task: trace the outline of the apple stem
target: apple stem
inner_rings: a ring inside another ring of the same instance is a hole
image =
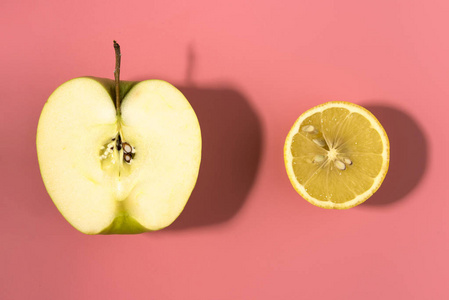
[[[116,103],[117,115],[120,115],[120,68],[121,56],[120,47],[118,43],[114,40],[113,43],[114,43],[115,55],[116,60],[114,73],[115,81],[115,85]]]

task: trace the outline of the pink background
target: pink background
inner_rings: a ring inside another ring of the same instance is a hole
[[[254,1],[228,0],[218,4],[213,1],[2,1],[0,5],[1,156],[0,161],[0,299],[448,299],[449,251],[448,183],[449,33],[449,1],[439,1]],[[51,92],[65,80],[84,75],[112,77],[114,64],[112,42],[114,38],[122,45],[122,78],[130,80],[157,78],[169,81],[184,91],[198,115],[203,130],[204,144],[203,164],[197,186],[183,214],[170,228],[159,232],[132,236],[86,236],[73,229],[58,212],[46,192],[39,173],[35,147],[36,128],[41,109]],[[391,141],[391,169],[380,191],[365,204],[347,211],[329,211],[312,206],[295,193],[289,182],[283,164],[283,141],[295,119],[306,109],[329,100],[345,100],[367,106],[383,122]]]

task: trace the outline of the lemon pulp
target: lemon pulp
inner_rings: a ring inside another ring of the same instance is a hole
[[[348,102],[329,102],[310,109],[300,116],[288,134],[284,149],[284,157],[288,176],[296,191],[313,204],[325,208],[334,208],[341,209],[353,207],[365,201],[379,188],[387,172],[389,163],[389,145],[388,138],[383,128],[376,118],[368,111],[362,107]]]

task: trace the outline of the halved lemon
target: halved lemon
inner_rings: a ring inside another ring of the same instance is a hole
[[[322,208],[345,209],[353,207],[364,202],[379,188],[387,173],[389,164],[389,141],[386,133],[379,121],[366,109],[356,104],[345,102],[328,102],[312,108],[304,113],[298,118],[287,136],[284,148],[284,158],[287,174],[295,190],[304,198],[311,203]]]

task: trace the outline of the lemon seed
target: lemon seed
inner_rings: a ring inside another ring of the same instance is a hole
[[[343,162],[339,160],[335,160],[334,164],[336,168],[338,168],[340,170],[345,170],[346,168],[346,166]]]
[[[316,130],[314,126],[312,125],[307,125],[303,127],[302,126],[302,131],[304,132],[311,133],[315,133],[315,129]]]
[[[325,160],[325,156],[321,155],[316,155],[313,160],[313,162],[319,163],[324,161]]]
[[[326,146],[326,142],[322,139],[313,139],[313,142],[319,146],[322,147]]]

